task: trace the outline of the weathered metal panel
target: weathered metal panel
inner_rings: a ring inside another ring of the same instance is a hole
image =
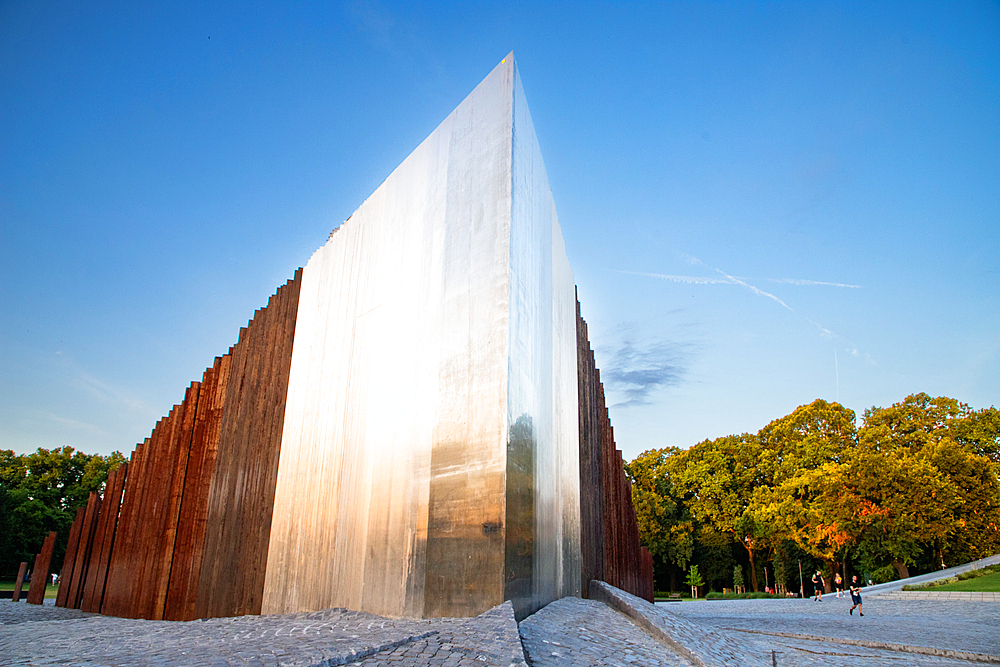
[[[24,579],[27,572],[28,562],[21,562],[12,596],[12,601],[17,603],[20,599],[21,593],[22,592]]]
[[[66,607],[68,603],[77,551],[82,530],[83,519],[86,511],[85,507],[79,507],[76,512],[73,523],[71,524],[66,551],[59,577],[59,588],[54,606]]]
[[[110,473],[107,481],[91,558],[91,565],[88,569],[87,580],[85,585],[81,609],[87,612],[100,612],[103,599],[111,553],[114,543],[118,517],[128,465],[123,463]]]
[[[73,572],[68,595],[65,601],[65,606],[69,608],[79,608],[87,573],[101,502],[100,496],[95,492],[90,492],[82,523],[75,557],[73,563]]]
[[[43,543],[41,550],[35,559],[28,595],[26,599],[27,603],[41,605],[44,601],[46,587],[49,578],[51,559],[55,544],[57,533],[53,531],[48,534]]]
[[[205,371],[200,387],[180,515],[164,615],[165,620],[193,620],[196,616],[196,603],[207,520],[208,495],[214,471],[226,391],[226,384],[231,357],[227,354],[223,357],[217,357],[213,366]]]
[[[241,333],[240,340],[232,349],[214,471],[208,495],[206,529],[195,609],[197,617],[227,616],[260,613],[281,441],[293,337],[295,333],[301,272],[296,272],[295,277],[282,286]]]

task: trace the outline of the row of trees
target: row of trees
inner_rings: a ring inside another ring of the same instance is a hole
[[[0,575],[7,578],[16,577],[20,562],[27,561],[31,565],[34,554],[40,550],[43,540],[50,531],[58,532],[52,563],[53,572],[58,572],[64,556],[70,527],[78,508],[86,505],[90,492],[95,491],[102,493],[110,470],[118,466],[125,459],[118,451],[106,457],[77,452],[71,446],[51,450],[41,449],[29,454],[16,454],[11,450],[0,450],[0,536]]]
[[[993,407],[977,411],[951,398],[933,398],[921,392],[887,408],[868,408],[859,429],[854,411],[820,399],[768,424],[756,434],[733,435],[702,442],[686,450],[671,448],[647,451],[625,466],[631,479],[641,538],[655,557],[658,590],[677,590],[678,575],[694,563],[713,589],[733,585],[734,566],[746,566],[750,586],[755,592],[768,583],[780,591],[799,589],[799,567],[806,567],[805,580],[817,569],[824,570],[828,584],[833,574],[850,566],[850,571],[882,582],[973,560],[1000,552],[1000,412]]]

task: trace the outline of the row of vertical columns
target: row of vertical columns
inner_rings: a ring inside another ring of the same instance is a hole
[[[625,473],[621,452],[616,449],[603,388],[589,340],[586,322],[582,318],[577,300],[578,394],[579,398],[582,589],[584,597],[589,597],[589,581],[600,580],[648,600],[653,601],[652,559],[647,550],[641,546],[631,492],[631,483]]]
[[[103,499],[92,493],[85,508],[80,508],[71,528],[56,605],[122,617],[175,620],[259,612],[285,399],[297,307],[300,270],[269,301],[241,331],[239,342],[187,388],[184,400],[157,423],[149,438],[135,448],[128,462],[110,473]]]

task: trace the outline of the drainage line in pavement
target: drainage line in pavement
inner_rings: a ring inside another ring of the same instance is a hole
[[[849,645],[942,657],[946,657],[995,664],[1000,664],[1000,655],[984,654],[946,649],[861,640],[815,636],[814,635],[734,628],[724,628],[727,630],[805,640]]]

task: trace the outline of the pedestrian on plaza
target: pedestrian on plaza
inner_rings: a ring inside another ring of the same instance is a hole
[[[834,580],[836,591],[836,597],[840,598],[843,591],[843,580],[839,572],[835,576],[835,582]]]
[[[818,569],[811,579],[814,587],[814,599],[817,601],[822,601],[822,594],[824,587],[824,581],[821,573]]]
[[[849,590],[853,605],[849,610],[849,614],[853,615],[853,612],[856,607],[859,609],[859,615],[863,617],[862,597],[860,591],[860,586],[856,575],[852,577],[852,582]]]

